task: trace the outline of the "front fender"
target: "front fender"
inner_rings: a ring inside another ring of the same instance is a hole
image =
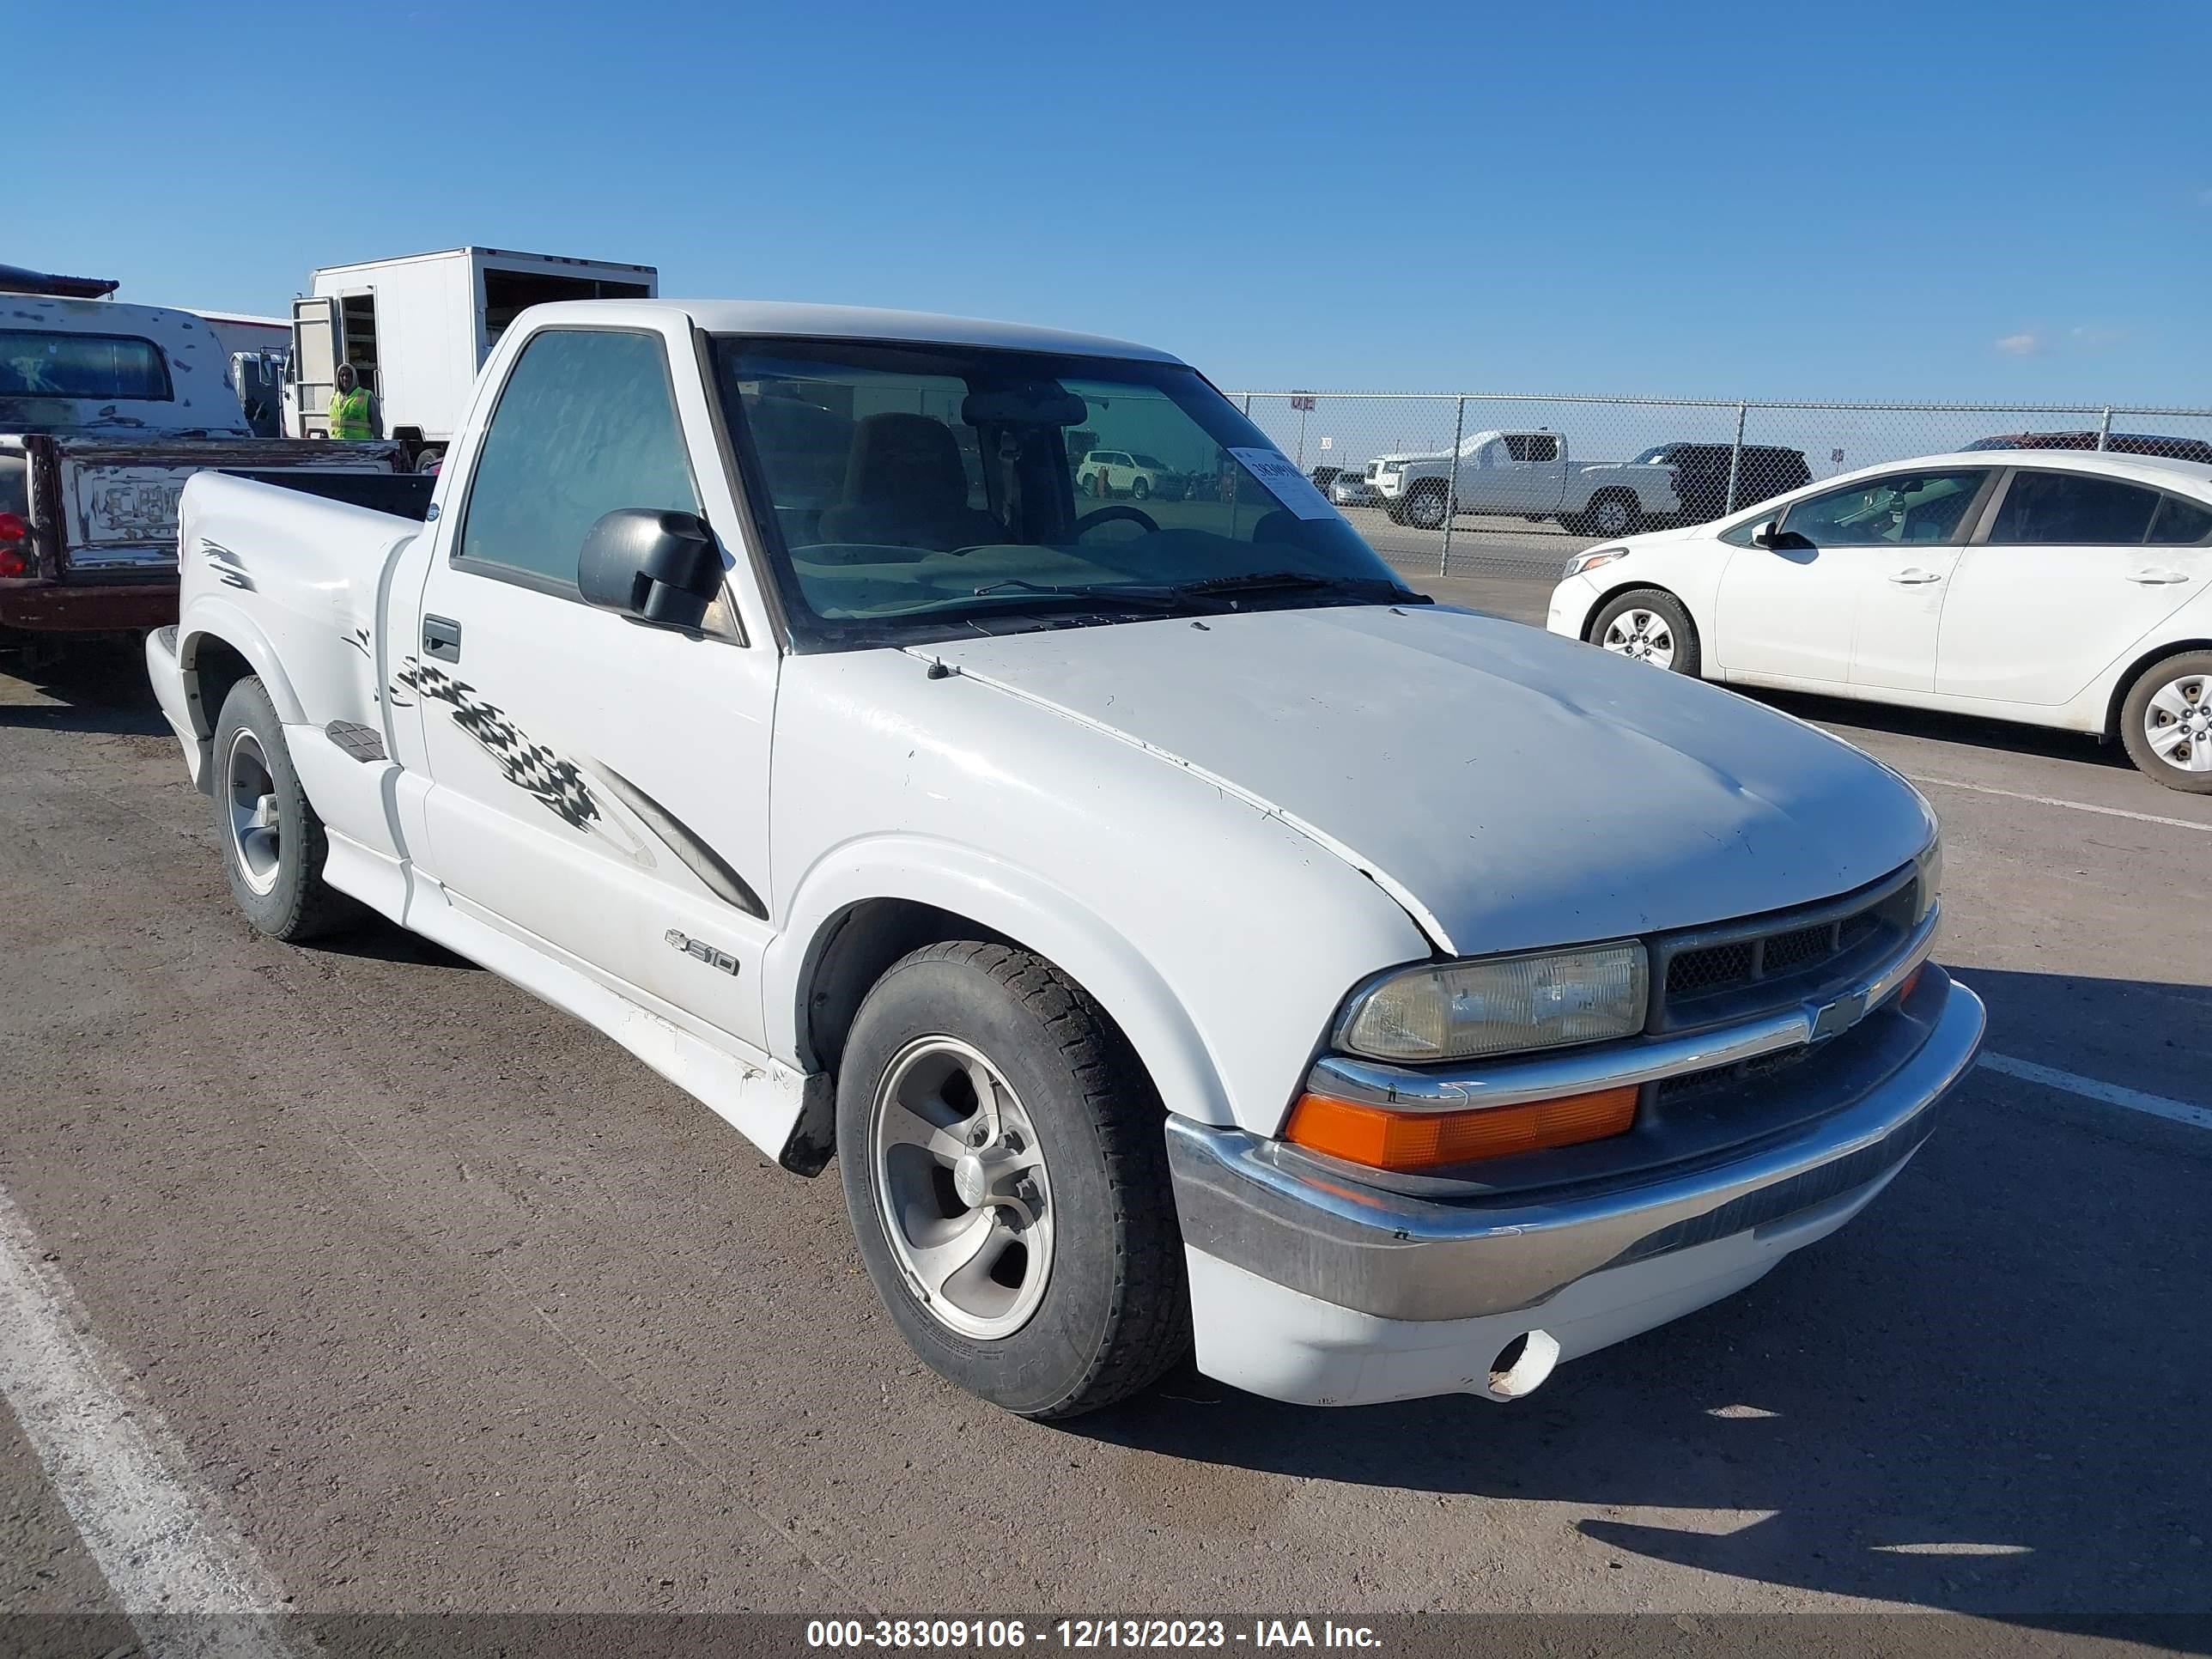
[[[1042,954],[1081,983],[1110,1014],[1142,1060],[1169,1109],[1209,1124],[1228,1127],[1237,1122],[1222,1073],[1184,1006],[1146,956],[1103,916],[1043,875],[952,842],[915,835],[884,834],[841,844],[819,858],[795,887],[785,925],[764,956],[768,1046],[778,1054],[801,1054],[800,1024],[812,968],[836,918],[853,906],[877,899],[902,899],[958,914]]]

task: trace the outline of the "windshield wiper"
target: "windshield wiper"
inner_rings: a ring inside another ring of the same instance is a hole
[[[1426,603],[1425,599],[1390,582],[1370,579],[1325,575],[1315,573],[1285,570],[1225,575],[1176,584],[1174,592],[1215,596],[1273,592],[1328,592],[1382,603]]]
[[[1042,599],[1057,601],[1068,600],[1105,605],[1127,605],[1144,609],[1186,609],[1192,592],[1181,586],[1133,585],[1073,586],[1038,584],[1012,576],[985,584],[971,591],[974,598]],[[943,615],[944,611],[933,608],[914,615]],[[956,605],[951,609],[960,610],[967,607]]]

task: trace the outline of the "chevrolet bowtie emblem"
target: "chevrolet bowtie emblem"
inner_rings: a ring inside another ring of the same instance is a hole
[[[1864,992],[1856,992],[1826,1004],[1818,1011],[1813,1024],[1812,1038],[1817,1040],[1837,1035],[1856,1023],[1866,1012],[1867,997]]]

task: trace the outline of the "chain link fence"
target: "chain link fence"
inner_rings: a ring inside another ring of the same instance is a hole
[[[1381,554],[1407,570],[1440,574],[1554,574],[1568,555],[1596,540],[1653,528],[1711,521],[1808,483],[1869,465],[1969,449],[2096,449],[2212,463],[2212,410],[2073,404],[1869,404],[1515,395],[1250,391],[1229,394],[1340,507]]]

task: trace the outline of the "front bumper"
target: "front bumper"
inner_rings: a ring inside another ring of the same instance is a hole
[[[1518,1335],[1546,1331],[1565,1358],[1638,1333],[1742,1287],[1787,1254],[1844,1224],[1887,1183],[1933,1130],[1936,1107],[1974,1064],[1986,1019],[1980,1000],[1931,964],[1899,1009],[1927,1029],[1917,1051],[1875,1085],[1832,1111],[1717,1158],[1607,1181],[1464,1196],[1415,1196],[1337,1177],[1262,1138],[1170,1118],[1167,1143],[1191,1274],[1200,1365],[1210,1374],[1277,1398],[1334,1405],[1486,1388],[1491,1358]]]
[[[1603,590],[1589,575],[1579,574],[1565,578],[1556,585],[1550,598],[1546,621],[1547,631],[1579,640],[1592,609]]]

